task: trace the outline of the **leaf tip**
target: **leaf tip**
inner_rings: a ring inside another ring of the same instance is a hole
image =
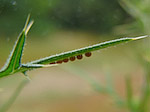
[[[30,19],[30,14],[28,14],[25,24],[24,29],[25,31],[27,27]]]
[[[29,23],[30,19],[30,14],[28,14],[28,17],[27,17],[25,25],[23,30],[25,33],[26,36],[29,31],[34,22],[33,20],[30,22]]]
[[[27,29],[26,27],[25,31],[26,36],[29,31],[34,22],[33,19],[27,26]]]
[[[141,36],[133,38],[131,39],[134,40],[142,39],[148,37],[150,36],[148,35],[143,35],[145,36]]]

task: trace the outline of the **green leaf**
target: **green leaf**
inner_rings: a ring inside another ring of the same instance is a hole
[[[140,39],[148,37],[147,35],[145,36],[136,37],[134,38],[135,37],[131,38],[127,37],[128,38],[122,38],[109,41],[108,41],[101,43],[86,47],[78,49],[71,51],[65,52],[60,54],[54,55],[44,58],[34,61],[30,62],[30,64],[48,64],[53,62],[58,61],[71,57],[80,55],[85,53],[94,51],[102,49],[113,46],[115,46],[115,45],[127,42]]]
[[[16,89],[12,95],[7,102],[3,104],[0,108],[0,112],[6,112],[11,106],[17,98],[25,86],[27,84],[28,84],[29,81],[27,80],[23,80]]]
[[[135,110],[135,108],[133,102],[133,95],[132,82],[130,77],[128,76],[126,79],[126,85],[127,99],[127,104],[128,108],[134,112]]]
[[[20,34],[17,41],[16,42],[14,47],[10,54],[8,59],[5,65],[1,71],[0,72],[0,77],[2,77],[2,76],[15,73],[15,71],[21,67],[21,64],[22,54],[25,42],[27,34],[30,28],[33,23],[33,21],[32,21],[28,24],[30,16],[28,16],[26,23],[24,28]]]

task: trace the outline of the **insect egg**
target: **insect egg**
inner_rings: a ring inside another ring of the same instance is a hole
[[[56,64],[56,62],[52,62],[49,64]]]
[[[89,52],[85,53],[86,58],[87,57],[89,57],[93,54],[90,52]]]
[[[64,59],[63,62],[66,63],[70,60],[67,58],[68,59]]]
[[[77,58],[78,60],[79,58],[79,60],[83,58],[83,56],[82,55],[78,55]]]
[[[60,64],[64,61],[61,60],[56,62],[58,64]]]
[[[71,57],[70,56],[70,61],[74,61],[75,60],[75,56]]]

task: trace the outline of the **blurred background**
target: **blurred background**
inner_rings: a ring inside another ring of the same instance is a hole
[[[149,110],[148,104],[149,102],[149,72],[150,74],[149,67],[150,56],[149,47],[149,38],[137,41],[94,52],[91,58],[84,58],[83,60],[60,65],[56,67],[46,68],[28,72],[28,74],[32,81],[26,85],[14,103],[9,109],[8,112],[67,112],[115,112],[133,112],[133,109],[140,109],[144,112]],[[13,46],[19,34],[24,26],[28,14],[32,14],[30,18],[34,20],[34,24],[29,33],[27,39],[23,57],[23,63],[66,51],[75,49],[113,39],[124,37],[132,37],[144,35],[148,35],[150,31],[150,0],[62,0],[0,0],[0,68],[4,65]],[[16,90],[16,89],[25,78],[21,73],[17,74],[0,79],[0,107],[7,101]]]

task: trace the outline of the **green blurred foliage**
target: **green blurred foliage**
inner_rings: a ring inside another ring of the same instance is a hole
[[[10,36],[11,34],[15,32],[19,32],[22,27],[24,21],[28,14],[29,13],[31,13],[32,18],[35,20],[36,24],[33,29],[34,30],[34,34],[41,35],[46,32],[51,32],[59,29],[80,30],[103,33],[109,33],[112,29],[116,25],[124,23],[127,17],[128,19],[128,14],[121,8],[117,0],[108,0],[110,1],[102,0],[50,0],[43,0],[45,1],[37,0],[33,0],[35,1],[29,0],[0,0],[0,33],[6,35],[6,34]]]
[[[79,29],[102,32],[108,33],[114,26],[120,24],[124,21],[127,16],[127,15],[122,9],[118,3],[118,1],[116,0],[108,0],[110,1],[104,0],[63,0],[63,3],[61,0],[57,0],[60,1],[56,3],[52,8],[49,13],[50,17],[51,18],[58,23],[63,25],[63,27],[65,27],[69,29],[71,28]]]
[[[20,31],[22,28],[28,14],[30,13],[32,17],[35,21],[36,24],[34,28],[33,27],[33,31],[35,31],[35,34],[39,32],[41,33],[42,36],[42,31],[43,31],[50,28],[52,23],[52,22],[47,20],[46,15],[48,10],[51,6],[51,2],[48,0],[43,1],[45,2],[38,0],[33,0],[35,1],[27,0],[22,0],[24,1],[18,0],[0,0],[0,33],[5,35],[8,36],[12,36],[12,34],[20,32]]]
[[[145,35],[146,33],[146,35],[150,33],[150,19],[149,21],[150,15],[150,1],[148,0],[120,0],[120,4],[126,11],[133,18],[132,21],[118,27],[116,31],[116,33],[120,33],[124,32],[127,35],[134,34],[138,35],[136,34],[142,35],[140,34]]]

